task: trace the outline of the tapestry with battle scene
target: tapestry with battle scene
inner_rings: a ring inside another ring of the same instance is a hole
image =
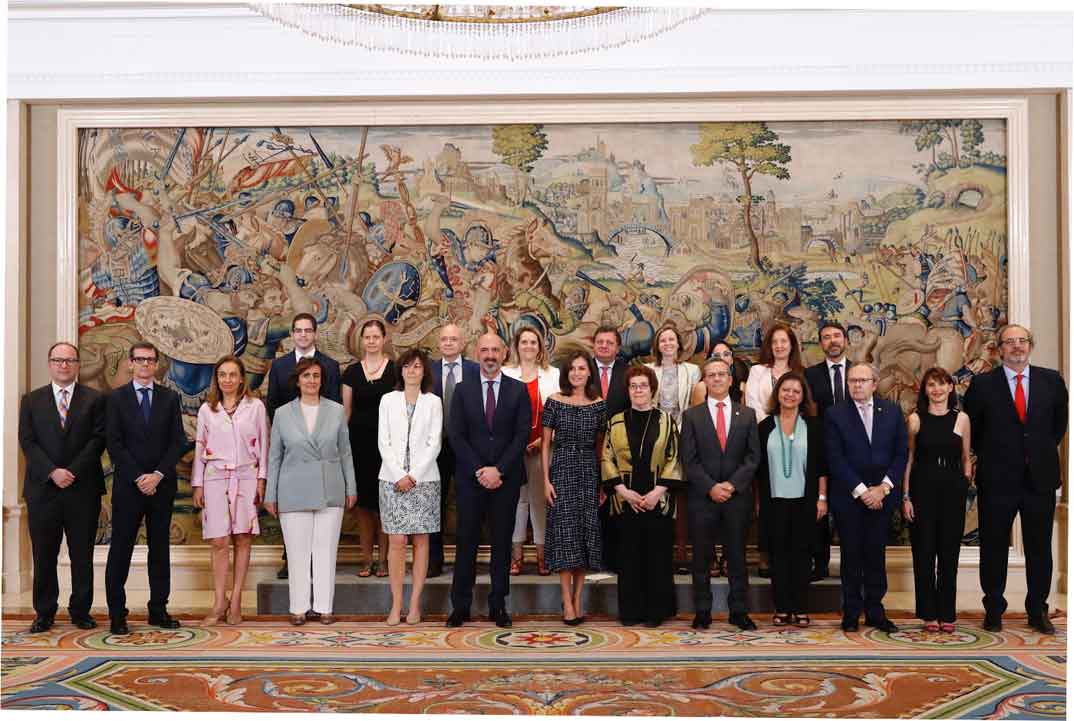
[[[163,350],[158,380],[180,393],[189,438],[216,359],[233,352],[245,361],[248,385],[262,394],[271,359],[291,351],[290,322],[295,313],[312,312],[319,321],[318,346],[346,366],[359,357],[358,328],[369,317],[384,319],[395,352],[417,345],[435,352],[438,327],[449,321],[459,324],[470,341],[489,329],[507,339],[522,325],[538,328],[554,358],[589,341],[596,326],[610,323],[622,331],[627,359],[647,360],[654,329],[669,320],[681,331],[696,362],[722,339],[748,360],[756,360],[763,331],[774,320],[790,322],[803,342],[808,364],[821,360],[816,327],[825,319],[837,319],[849,329],[851,359],[881,366],[880,393],[911,410],[922,370],[937,364],[954,374],[963,393],[970,377],[997,361],[996,330],[1007,318],[1006,127],[1002,120],[953,119],[920,121],[383,127],[81,129],[79,136],[78,212],[82,381],[105,391],[129,381],[126,357],[131,344],[145,338]],[[193,447],[182,462],[172,535],[175,544],[202,544],[188,479]],[[281,543],[278,524],[264,513],[260,543]],[[109,505],[106,497],[97,541],[109,543]],[[976,512],[971,506],[965,542],[975,543]],[[895,519],[892,540],[906,543],[905,529]]]

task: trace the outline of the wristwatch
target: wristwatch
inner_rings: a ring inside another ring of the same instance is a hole
[[[817,498],[818,501],[827,501],[827,497],[823,494],[819,494]]]
[[[884,495],[885,497],[889,495],[891,491],[891,489],[885,482],[884,484],[880,484],[883,486],[884,490]]]

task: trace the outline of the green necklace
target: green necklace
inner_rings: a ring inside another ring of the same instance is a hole
[[[794,465],[794,457],[793,432],[790,438],[790,442],[788,445],[788,439],[783,430],[781,421],[777,416],[777,424],[779,429],[781,445],[781,455],[783,475],[784,479],[790,479]],[[798,416],[796,414],[795,423],[795,431],[797,431]]]

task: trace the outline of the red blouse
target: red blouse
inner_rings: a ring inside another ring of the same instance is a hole
[[[538,379],[536,378],[526,384],[530,400],[532,413],[531,424],[531,433],[528,441],[532,443],[542,436],[541,418],[543,410],[543,406],[540,397],[538,385]]]

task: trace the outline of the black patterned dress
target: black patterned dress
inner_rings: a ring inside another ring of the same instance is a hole
[[[595,446],[597,435],[607,429],[606,406],[603,400],[584,406],[575,406],[550,398],[544,405],[542,425],[555,431],[550,462],[550,480],[556,492],[554,503],[548,507],[545,537],[545,555],[547,566],[552,572],[582,568],[597,570],[602,568],[601,526],[598,515],[598,493],[600,485],[600,469]]]

